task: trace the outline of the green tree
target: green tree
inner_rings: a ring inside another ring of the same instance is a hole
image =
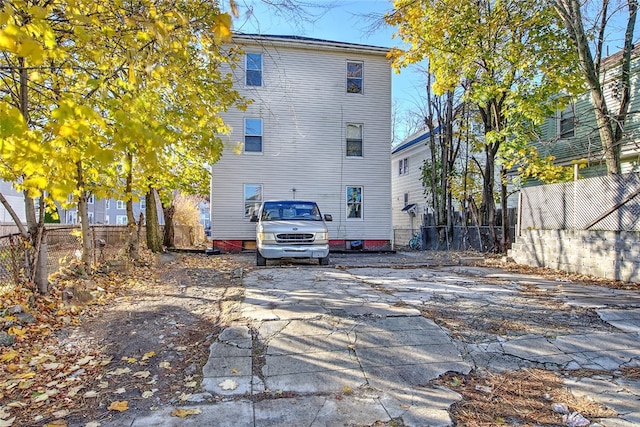
[[[503,1],[481,0],[470,2],[463,0],[395,0],[393,11],[385,16],[388,23],[397,27],[396,35],[406,43],[407,49],[391,51],[393,66],[398,70],[407,65],[428,59],[430,71],[435,75],[433,89],[436,94],[442,94],[462,86],[465,90],[464,100],[477,106],[484,126],[483,193],[481,209],[483,222],[492,228],[495,221],[495,190],[496,164],[503,146],[513,141],[530,139],[536,125],[553,112],[557,105],[552,96],[562,91],[577,92],[579,85],[576,77],[575,56],[566,36],[560,29],[557,16],[552,8],[535,0],[509,0]],[[504,249],[494,233],[494,245],[499,251]]]

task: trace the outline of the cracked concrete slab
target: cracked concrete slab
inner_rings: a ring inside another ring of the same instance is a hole
[[[371,261],[365,267],[350,259],[340,268],[302,268],[276,267],[251,270],[243,278],[245,295],[238,311],[243,320],[228,326],[210,348],[210,359],[203,369],[203,389],[212,393],[214,401],[202,404],[203,413],[193,420],[168,420],[176,426],[204,425],[265,426],[300,425],[308,426],[367,425],[401,419],[405,426],[452,426],[449,408],[462,397],[453,390],[433,385],[433,380],[450,371],[464,375],[477,368],[501,372],[529,367],[558,370],[593,370],[612,374],[591,378],[566,378],[566,384],[573,393],[581,394],[618,411],[619,417],[598,421],[609,427],[639,425],[640,382],[621,376],[620,369],[640,366],[640,294],[541,278],[474,266],[432,267],[406,265],[418,259],[417,254],[400,254],[404,269]],[[168,419],[164,409],[161,413],[132,419],[131,426],[149,426]],[[424,318],[436,313],[440,318]]]

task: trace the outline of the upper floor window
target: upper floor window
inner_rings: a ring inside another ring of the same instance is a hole
[[[262,184],[244,184],[244,217],[249,218],[255,213],[257,214],[259,208],[262,202]]]
[[[125,202],[122,200],[117,200],[116,205],[116,209],[120,210],[124,210],[126,207]]]
[[[110,209],[110,199],[106,199],[105,204],[105,209]]]
[[[251,118],[247,118],[245,121],[244,151],[245,152],[262,152],[262,119]]]
[[[347,62],[347,93],[363,93],[363,62]]]
[[[559,122],[559,134],[560,138],[569,138],[575,136],[575,117],[573,109],[573,106],[570,106],[564,110],[560,113]]]
[[[404,158],[404,159],[399,160],[399,175],[407,174],[408,172],[408,158]]]
[[[95,195],[91,194],[88,198],[87,202],[89,203],[87,204],[94,204],[95,202]]]
[[[246,56],[246,86],[262,86],[262,76],[263,72],[262,53],[247,53]]]
[[[146,198],[147,197],[144,196],[140,197],[140,208],[141,210],[145,210],[146,208]]]
[[[349,157],[363,157],[363,124],[347,124],[346,133],[346,155]]]

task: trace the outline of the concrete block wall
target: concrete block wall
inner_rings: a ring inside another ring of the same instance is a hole
[[[560,230],[522,230],[521,235],[516,238],[508,255],[518,263],[531,266],[546,267],[563,271],[628,282],[640,282],[640,232],[610,231]]]

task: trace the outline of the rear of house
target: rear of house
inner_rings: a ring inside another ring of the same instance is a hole
[[[214,248],[229,252],[255,248],[255,223],[250,222],[251,214],[258,209],[262,201],[280,199],[312,200],[317,202],[322,213],[331,214],[334,220],[328,225],[331,249],[390,249],[392,235],[391,216],[390,154],[391,116],[391,71],[384,48],[296,37],[278,36],[235,35],[233,41],[243,52],[243,59],[234,71],[236,89],[253,102],[246,111],[232,110],[222,116],[233,131],[224,137],[225,145],[222,158],[212,166],[211,201],[211,232]]]

